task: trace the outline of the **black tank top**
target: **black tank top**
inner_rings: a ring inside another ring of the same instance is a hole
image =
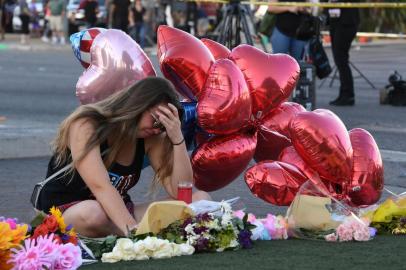
[[[72,174],[64,175],[63,173],[58,177],[51,180],[44,186],[40,194],[39,201],[39,209],[47,213],[52,206],[58,206],[72,202],[92,199],[96,199],[86,184],[78,173],[75,169],[73,179]],[[125,166],[115,162],[108,170],[111,184],[117,189],[125,202],[132,200],[127,193],[129,189],[136,185],[139,179],[143,164],[143,161],[145,152],[143,139],[139,139],[137,143],[136,150],[132,164],[128,166]],[[48,165],[47,177],[48,177],[58,171],[71,161],[68,162],[59,166],[55,166],[55,154],[51,159]],[[103,153],[108,147],[107,142],[100,145],[100,152]]]
[[[287,36],[293,38],[295,38],[296,34],[296,31],[300,24],[300,14],[297,14],[289,12],[285,12],[277,14],[276,13],[276,18],[275,25],[278,30]],[[305,2],[305,0],[298,0],[294,2]]]

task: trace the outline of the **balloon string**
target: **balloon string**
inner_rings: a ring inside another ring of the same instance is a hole
[[[406,192],[401,193],[403,194],[398,195],[390,190],[388,188],[384,187],[384,190],[390,194],[394,196],[398,199],[402,198],[401,197],[401,195],[406,194]]]

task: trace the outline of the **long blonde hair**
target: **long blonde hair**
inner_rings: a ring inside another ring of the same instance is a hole
[[[92,148],[106,141],[111,134],[115,133],[113,144],[109,148],[108,152],[102,157],[107,170],[111,166],[116,158],[118,153],[124,142],[129,140],[136,145],[137,138],[136,137],[138,125],[143,113],[149,109],[163,102],[167,103],[171,103],[177,107],[181,117],[182,113],[181,106],[172,84],[166,79],[155,77],[150,77],[139,81],[125,90],[123,90],[98,103],[83,105],[79,107],[61,123],[57,134],[52,144],[52,147],[55,154],[55,165],[60,166],[69,162],[73,165],[71,170],[66,173],[73,176],[75,165],[83,159],[89,152]],[[69,147],[69,131],[72,123],[79,119],[84,119],[89,120],[94,127],[95,131],[89,139],[83,151],[76,159],[71,161],[72,158]],[[150,191],[152,190],[167,177],[171,175],[173,167],[173,147],[167,135],[164,142],[164,149],[161,161],[161,167],[156,171]]]

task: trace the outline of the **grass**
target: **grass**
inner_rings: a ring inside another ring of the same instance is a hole
[[[300,240],[259,241],[255,242],[254,248],[249,250],[230,251],[221,253],[201,254],[197,254],[190,256],[185,256],[168,259],[141,261],[121,262],[113,264],[105,263],[99,263],[87,266],[81,267],[80,270],[101,269],[139,269],[146,270],[151,269],[180,270],[185,269],[189,270],[196,269],[202,270],[207,269],[244,269],[248,270],[271,269],[285,270],[300,269],[338,269],[343,270],[356,269],[369,270],[406,269],[406,236],[379,236],[373,240],[368,242],[332,243],[322,241]]]

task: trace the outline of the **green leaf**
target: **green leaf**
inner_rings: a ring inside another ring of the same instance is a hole
[[[44,220],[47,216],[47,214],[41,211],[41,212],[38,213],[30,223],[30,226],[33,228],[37,227],[41,224],[42,224]]]

